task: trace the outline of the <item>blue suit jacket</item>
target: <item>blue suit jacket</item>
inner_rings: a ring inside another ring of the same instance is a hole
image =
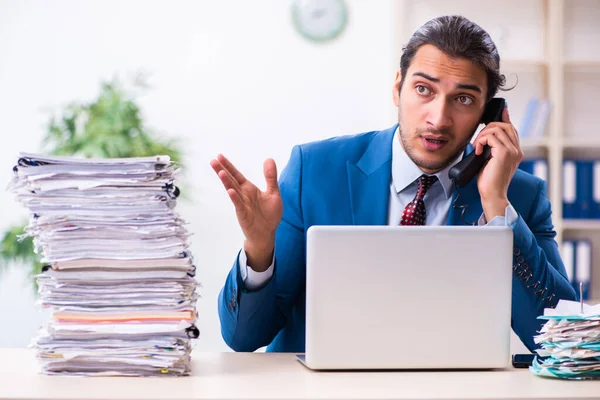
[[[288,164],[282,172],[279,183],[284,206],[282,220],[277,230],[275,245],[275,265],[273,277],[262,289],[253,292],[246,290],[240,277],[237,258],[218,297],[218,309],[224,341],[235,351],[253,351],[268,344],[267,351],[290,352],[305,352],[305,256],[306,232],[311,225],[386,225],[388,216],[389,188],[391,176],[392,142],[397,124],[390,129],[328,139],[294,147]],[[545,307],[555,306],[559,298],[576,300],[577,296],[567,279],[565,269],[559,255],[551,218],[551,205],[547,198],[545,182],[518,169],[508,189],[509,201],[519,215],[514,230],[512,309],[512,325],[515,332],[530,350],[536,347],[533,340],[542,323],[537,317],[542,314]],[[468,205],[464,220],[476,221],[483,212],[475,178],[466,187],[459,189],[460,196],[459,203]],[[459,210],[450,208],[447,225],[463,225]]]

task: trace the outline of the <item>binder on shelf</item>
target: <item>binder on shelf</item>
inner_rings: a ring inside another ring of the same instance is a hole
[[[593,161],[585,160],[576,160],[576,178],[577,182],[576,189],[576,203],[578,206],[578,218],[589,219],[594,217],[594,213],[593,186],[594,182],[593,173]]]
[[[519,134],[521,138],[530,137],[537,138],[545,136],[546,131],[551,110],[551,103],[549,99],[539,99],[533,96],[528,102],[524,114],[524,116],[520,123],[519,130]]]
[[[525,159],[521,161],[518,168],[535,176],[547,182],[548,180],[548,163],[546,159],[540,158],[535,159]]]
[[[539,100],[534,97],[529,100],[522,120],[519,129],[519,136],[523,138],[532,136],[531,134],[532,130],[532,126],[534,122],[535,112],[537,108],[538,102]]]
[[[523,159],[518,166],[518,168],[530,174],[533,174],[533,161],[530,159]]]
[[[594,161],[593,170],[592,175],[593,173],[593,189],[592,187],[593,195],[593,199],[592,206],[593,210],[592,215],[593,218],[600,219],[600,161]]]
[[[579,293],[579,286],[582,282],[583,290],[583,300],[590,300],[590,294],[591,272],[592,263],[591,244],[589,240],[579,240],[576,242],[575,257],[575,284],[577,289],[577,293]]]
[[[577,199],[577,173],[576,162],[573,160],[563,160],[563,218],[568,219],[577,218],[579,217]]]
[[[571,285],[575,288],[575,259],[575,242],[572,240],[564,240],[562,246],[561,252],[561,256],[566,271],[567,277]]]
[[[549,99],[543,99],[539,101],[532,127],[531,128],[531,137],[541,137],[545,135],[548,123],[548,121],[551,109],[551,105]]]

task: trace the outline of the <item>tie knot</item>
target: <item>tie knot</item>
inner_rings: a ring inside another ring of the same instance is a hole
[[[425,196],[426,193],[429,189],[438,179],[435,175],[431,176],[427,175],[421,175],[419,179],[417,197],[421,199]]]

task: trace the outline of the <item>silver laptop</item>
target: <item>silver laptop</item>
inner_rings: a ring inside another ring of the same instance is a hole
[[[511,304],[513,233],[509,227],[404,226],[313,226],[307,231],[306,343],[305,354],[298,356],[306,366],[312,369],[489,369],[506,367],[510,360]]]

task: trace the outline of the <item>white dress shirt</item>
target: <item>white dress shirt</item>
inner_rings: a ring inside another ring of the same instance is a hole
[[[388,214],[388,225],[399,225],[404,208],[413,200],[416,195],[418,187],[418,179],[423,173],[419,168],[407,155],[400,143],[398,128],[394,135],[392,149],[392,165]],[[425,225],[446,225],[447,220],[452,200],[453,184],[448,175],[448,170],[463,158],[463,153],[448,166],[434,175],[439,179],[429,188],[423,199],[427,211]],[[248,290],[257,290],[264,286],[273,275],[274,264],[273,260],[267,271],[261,272],[254,271],[247,263],[247,257],[242,247],[238,261],[242,280]],[[510,204],[506,207],[505,216],[497,216],[488,224],[483,213],[478,221],[478,225],[514,226],[518,218],[517,213]]]

